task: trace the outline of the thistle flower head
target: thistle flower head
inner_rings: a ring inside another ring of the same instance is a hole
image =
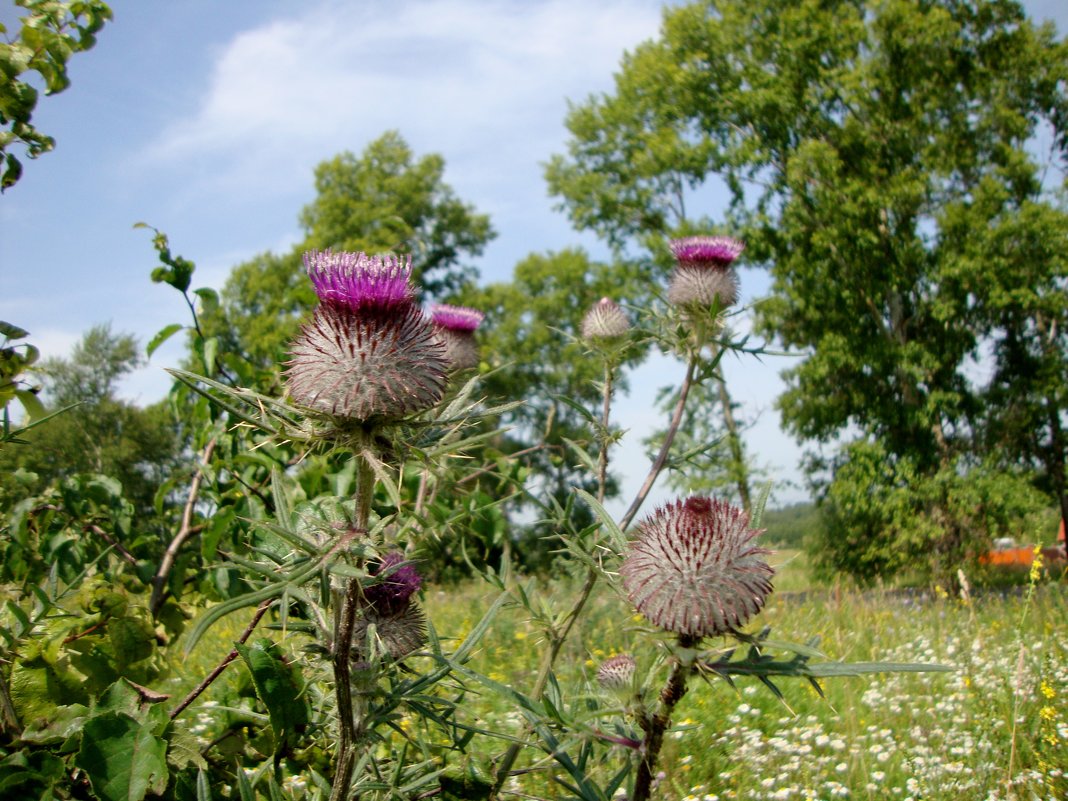
[[[434,334],[434,329],[421,310],[410,303],[384,307],[367,306],[357,309],[348,304],[324,302],[316,310],[291,346],[285,378],[291,396],[295,402],[332,416],[363,421],[396,419],[430,407],[439,401],[445,392],[447,366],[444,347]]]
[[[405,603],[402,607],[392,612],[382,612],[372,606],[364,608],[362,616],[355,621],[353,632],[353,646],[352,657],[357,662],[367,661],[371,649],[368,640],[372,627],[378,644],[378,649],[386,653],[395,660],[400,660],[422,647],[427,640],[425,615],[416,603]]]
[[[304,254],[304,264],[321,303],[342,306],[355,311],[367,308],[393,308],[413,303],[414,292],[410,283],[411,269],[411,257],[383,256],[369,256],[362,252],[340,252],[311,250]]]
[[[463,370],[478,366],[480,358],[478,345],[473,333],[481,323],[485,316],[482,312],[472,308],[439,304],[431,307],[431,315],[436,335],[445,348],[445,359],[449,367],[454,370]]]
[[[753,546],[752,541],[761,531],[749,528],[747,516],[743,511],[719,500],[696,496],[661,507],[640,523],[638,536],[630,545],[620,571],[627,595],[640,613],[660,628],[692,637],[712,636],[725,633],[743,625],[762,608],[772,589],[771,578],[773,571],[763,557],[769,551]]]
[[[630,327],[630,322],[621,307],[614,301],[609,298],[604,297],[590,308],[583,319],[581,325],[581,333],[583,338],[587,340],[604,339],[614,339],[625,335]]]
[[[680,266],[686,266],[708,268],[724,268],[730,266],[745,248],[744,243],[733,238],[718,236],[714,237],[704,236],[694,236],[670,241],[669,247]]]
[[[386,574],[380,582],[364,587],[364,597],[380,613],[387,614],[399,611],[409,604],[410,599],[421,587],[421,578],[415,567],[410,564],[404,564],[405,556],[397,550],[386,554],[372,572],[375,577]]]
[[[485,316],[483,312],[472,308],[445,304],[437,304],[430,307],[432,321],[434,325],[447,330],[462,332],[472,332],[478,328]]]
[[[404,555],[397,550],[384,555],[370,573],[374,576],[383,576],[381,581],[364,587],[361,605],[362,615],[355,623],[353,635],[353,657],[357,662],[366,660],[371,649],[368,639],[373,629],[379,648],[394,659],[401,659],[420,648],[426,641],[426,620],[422,610],[412,601],[412,597],[420,588],[422,581],[416,569],[405,561]]]
[[[680,265],[673,272],[668,288],[668,301],[677,306],[695,305],[709,308],[718,300],[720,309],[725,309],[735,304],[738,300],[739,284],[736,272],[728,268],[708,268]]]
[[[621,689],[629,686],[635,671],[636,665],[635,659],[629,654],[619,654],[603,661],[598,668],[596,676],[597,680],[601,686],[607,689]]]

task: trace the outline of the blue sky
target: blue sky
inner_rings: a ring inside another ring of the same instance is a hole
[[[57,140],[56,151],[24,164],[24,178],[0,199],[0,318],[24,327],[46,355],[63,355],[88,327],[104,321],[147,342],[158,328],[187,319],[178,293],[148,281],[155,260],[148,232],[132,229],[143,220],[168,233],[174,250],[198,264],[194,285],[221,286],[230,268],[258,252],[286,250],[301,237],[296,215],[313,198],[313,166],[346,149],[357,153],[387,129],[398,129],[417,154],[440,152],[446,160],[446,179],[461,197],[489,215],[499,235],[476,263],[485,281],[507,280],[515,263],[528,253],[582,244],[596,256],[605,253],[593,238],[575,233],[547,195],[541,165],[564,146],[566,102],[607,90],[624,51],[657,34],[661,3],[650,0],[370,0],[359,2],[256,0],[114,1],[115,20],[100,33],[96,49],[72,58],[70,90],[41,100],[33,121]],[[758,461],[771,467],[779,502],[804,497],[795,482],[801,449],[781,431],[772,405],[787,358],[727,360],[727,379],[747,418],[758,420],[746,439]],[[632,393],[618,404],[617,422],[632,432],[614,459],[627,495],[637,488],[646,468],[638,441],[653,422],[652,401],[658,388],[678,381],[682,368],[660,357],[632,377]],[[176,338],[124,384],[123,395],[142,403],[158,399],[169,386],[163,368],[176,363],[182,349]],[[1036,18],[1054,18],[1060,31],[1068,30],[1068,2],[1036,0],[1025,4]],[[764,274],[747,270],[742,277],[743,302],[757,298],[768,289]],[[18,11],[10,0],[0,0],[0,21],[15,28]]]

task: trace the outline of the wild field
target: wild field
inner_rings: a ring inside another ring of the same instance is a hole
[[[675,714],[658,791],[660,798],[691,801],[692,799],[1068,799],[1068,592],[1063,582],[1042,581],[1006,592],[951,597],[938,588],[928,592],[811,586],[802,557],[779,553],[782,589],[750,628],[771,627],[773,639],[806,643],[812,636],[829,661],[927,662],[954,667],[947,673],[895,673],[823,680],[821,697],[803,678],[777,681],[783,700],[754,679],[694,683]],[[557,664],[566,704],[575,710],[595,699],[604,716],[595,722],[600,731],[624,723],[593,677],[603,658],[628,650],[646,670],[658,655],[641,618],[607,587],[597,593]],[[541,635],[517,606],[503,609],[469,666],[491,679],[524,692],[534,683]],[[462,638],[497,594],[487,585],[473,581],[454,588],[427,587],[423,604],[441,638]],[[489,729],[525,733],[519,716],[503,697],[474,685],[461,709],[466,722]],[[530,770],[512,779],[507,789],[517,798],[558,798],[564,792],[548,778],[553,762],[521,761]],[[216,654],[243,624],[225,621],[185,667],[186,682],[210,667],[209,649]],[[560,598],[577,590],[565,579],[528,582],[528,593]],[[478,736],[471,744],[475,762],[501,752],[502,743]],[[240,681],[241,667],[204,697],[217,699]],[[217,719],[210,705],[199,710],[203,737],[209,737]],[[297,799],[302,787],[299,777],[286,783]],[[629,756],[620,746],[617,765]]]

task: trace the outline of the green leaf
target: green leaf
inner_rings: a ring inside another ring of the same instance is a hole
[[[239,643],[234,646],[250,670],[257,694],[268,710],[272,730],[274,734],[274,753],[281,753],[292,747],[308,725],[309,717],[308,705],[304,695],[303,679],[299,669],[285,660],[277,645],[267,639],[259,639],[251,647]]]
[[[803,671],[806,675],[819,678],[855,676],[877,673],[931,672],[953,672],[960,669],[954,666],[924,663],[864,662],[847,663],[836,662],[806,664]]]
[[[166,326],[155,334],[146,347],[146,355],[149,357],[173,335],[185,327],[177,322]]]
[[[81,747],[75,759],[75,764],[85,772],[96,796],[105,801],[140,801],[149,793],[162,794],[166,788],[169,774],[166,762],[166,741],[153,733],[151,723],[141,723],[122,712],[109,712],[90,719],[84,727]]]
[[[622,553],[626,550],[627,538],[611,516],[597,500],[594,496],[577,486],[574,491],[586,502],[605,527],[613,546],[613,550],[617,553]]]
[[[0,321],[0,334],[11,340],[22,339],[29,336],[29,332],[17,326],[4,321]]]
[[[47,411],[39,399],[36,393],[25,389],[16,389],[15,394],[28,415],[29,421],[34,422],[42,419],[47,416]]]

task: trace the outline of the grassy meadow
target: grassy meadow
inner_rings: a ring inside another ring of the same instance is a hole
[[[779,552],[779,590],[749,630],[771,625],[773,639],[802,642],[819,635],[819,648],[831,660],[941,663],[957,669],[948,673],[907,673],[824,680],[824,699],[802,679],[777,680],[783,702],[755,679],[739,678],[733,690],[724,680],[694,681],[674,716],[658,796],[672,801],[698,799],[1065,799],[1068,793],[1068,647],[1068,586],[1045,578],[1019,592],[979,594],[963,601],[936,588],[927,594],[811,586],[802,555]],[[566,646],[556,670],[568,706],[585,711],[593,698],[602,710],[589,728],[608,732],[623,724],[618,705],[593,681],[597,664],[606,657],[626,650],[638,658],[639,672],[653,664],[660,649],[644,624],[608,586],[600,588]],[[470,665],[495,681],[529,692],[537,666],[542,636],[519,606],[504,609]],[[425,588],[423,604],[441,638],[460,638],[477,622],[496,594],[488,585],[473,581],[456,588]],[[475,686],[462,705],[463,719],[478,726],[523,734],[518,715],[499,694]],[[194,683],[243,626],[243,620],[221,622],[184,667],[182,683]],[[563,793],[549,778],[552,762],[519,762],[531,770],[511,780],[508,790],[517,798],[555,798]],[[578,584],[563,578],[527,584],[531,597],[559,600],[574,595]],[[476,737],[470,748],[488,758],[504,749],[500,742]],[[203,697],[217,697],[239,678],[240,667]],[[198,710],[205,737],[211,736],[211,706]],[[302,784],[298,777],[287,785],[298,798]],[[628,751],[618,746],[616,768]]]

